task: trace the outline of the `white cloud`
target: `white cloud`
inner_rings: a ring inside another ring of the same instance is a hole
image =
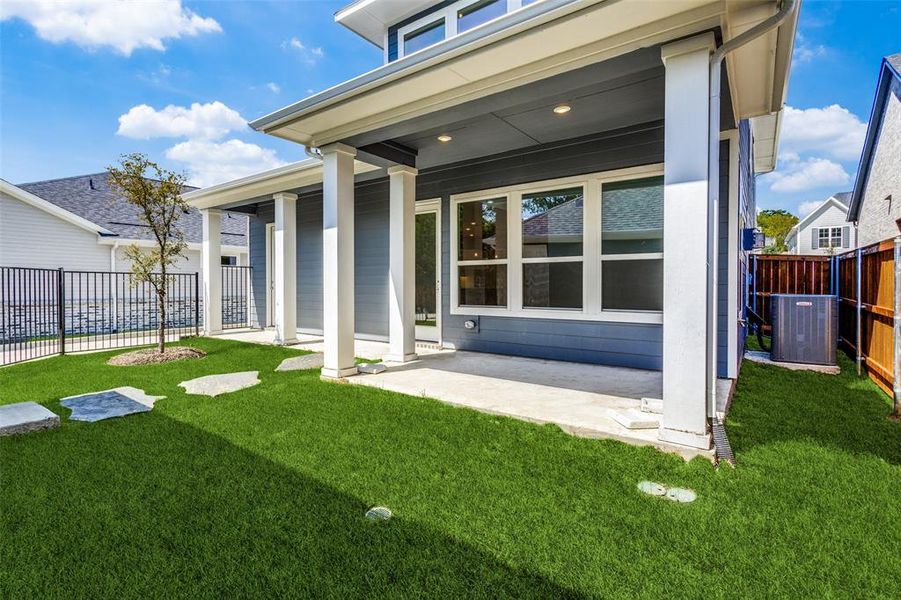
[[[798,209],[799,215],[801,218],[805,217],[811,213],[819,207],[823,200],[815,200],[813,201],[809,201],[803,202],[799,205]]]
[[[823,57],[829,53],[825,45],[819,44],[811,44],[803,34],[799,33],[797,38],[792,61],[794,66],[811,62],[816,58]]]
[[[282,49],[295,52],[306,65],[311,66],[316,64],[318,60],[324,57],[324,50],[320,47],[309,47],[302,43],[298,37],[293,37],[289,40],[284,41],[281,45]]]
[[[280,93],[281,89],[279,85],[273,82],[269,82],[266,84],[266,88],[270,90],[272,92],[276,94]]]
[[[55,0],[4,0],[0,5],[0,20],[21,18],[33,26],[41,38],[53,43],[71,42],[91,50],[107,46],[128,57],[137,48],[147,48],[159,51],[165,51],[164,40],[223,31],[215,19],[201,16],[182,6],[180,0],[129,2],[102,0],[69,0],[62,2]]]
[[[857,116],[837,104],[820,108],[797,109],[786,105],[783,117],[781,140],[781,148],[787,153],[797,154],[807,152],[823,155],[839,160],[855,160],[859,158],[867,127]]]
[[[252,174],[257,172],[282,166],[287,163],[278,159],[274,151],[254,144],[235,139],[231,139],[224,142],[217,142],[205,140],[190,140],[178,144],[167,150],[165,154],[167,159],[185,163],[189,173],[189,184],[204,187]]]
[[[134,106],[126,113],[120,116],[117,134],[126,137],[138,139],[148,139],[162,137],[186,137],[190,139],[218,139],[231,131],[242,130],[246,127],[246,120],[236,111],[218,101],[204,104],[194,103],[188,108],[180,106],[170,105],[161,110],[157,110],[145,104]]]
[[[804,160],[790,161],[776,171],[764,176],[763,180],[769,184],[770,190],[777,192],[795,193],[825,187],[847,185],[850,181],[850,176],[841,165],[826,158],[812,157]]]

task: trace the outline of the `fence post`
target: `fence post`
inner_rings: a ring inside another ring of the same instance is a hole
[[[64,272],[63,268],[59,268],[57,272],[57,292],[58,312],[57,316],[58,320],[58,328],[60,344],[60,355],[64,355],[66,342],[65,333],[65,293]]]
[[[861,249],[856,249],[856,340],[855,344],[856,350],[856,372],[859,377],[862,372],[862,324],[861,320],[862,316],[862,308],[861,304],[862,292],[861,288],[862,276],[862,256]]]
[[[199,276],[196,271],[194,274],[194,308],[195,316],[195,337],[199,337],[200,326],[199,319],[200,310],[199,301]]]
[[[893,415],[901,415],[901,236],[894,238],[894,280],[893,317]]]

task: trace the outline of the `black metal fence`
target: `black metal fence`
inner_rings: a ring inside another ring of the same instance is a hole
[[[0,364],[10,364],[48,355],[150,344],[156,342],[160,318],[157,296],[149,284],[136,282],[129,272],[70,271],[15,267],[0,267]],[[168,292],[164,303],[166,339],[174,340],[186,335],[198,335],[200,322],[199,279],[196,273],[168,274]]]
[[[55,269],[0,267],[0,366],[56,354],[151,344],[157,341],[160,318],[157,296],[149,284],[136,282],[129,272],[70,271]],[[173,341],[188,335],[199,335],[202,322],[201,282],[198,273],[168,273],[167,295],[164,304],[166,338]],[[222,266],[223,287],[222,302],[223,327],[231,329],[250,326],[251,267]]]
[[[250,326],[251,298],[251,266],[222,266],[221,274],[222,304],[222,323],[223,329],[245,328]]]

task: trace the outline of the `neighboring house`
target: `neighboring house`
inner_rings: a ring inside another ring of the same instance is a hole
[[[883,58],[876,92],[847,219],[857,224],[860,247],[897,237],[901,231],[901,53]]]
[[[292,343],[298,332],[322,334],[325,342],[323,378],[355,375],[354,337],[388,340],[390,361],[415,359],[414,280],[416,257],[440,249],[435,293],[439,307],[435,338],[444,347],[522,356],[662,370],[663,414],[659,440],[708,449],[717,378],[737,378],[744,337],[743,303],[747,257],[740,244],[742,230],[755,227],[754,174],[773,169],[797,20],[797,4],[788,0],[649,2],[642,0],[462,0],[457,2],[360,0],[336,13],[336,21],[384,49],[385,65],[251,122],[251,127],[304,146],[315,158],[190,193],[185,197],[203,213],[210,240],[216,240],[222,209],[250,215],[250,246],[258,321],[273,327],[277,342]],[[212,268],[204,293],[206,332],[217,333],[220,288]],[[714,49],[746,31],[754,40],[727,54],[722,69],[710,69]],[[414,248],[414,231],[421,218],[437,222],[435,246]],[[212,244],[203,265],[217,264]]]
[[[851,192],[835,193],[825,200],[810,213],[800,220],[790,231],[785,240],[789,254],[806,255],[827,255],[839,253],[856,247],[857,228],[846,220]]]
[[[0,180],[0,266],[32,267],[92,271],[129,271],[132,265],[125,255],[125,248],[132,244],[148,248],[154,245],[151,230],[139,219],[137,207],[129,204],[109,186],[106,172],[60,179],[16,185]],[[222,264],[247,264],[247,216],[233,215],[223,221],[222,234]],[[199,211],[193,210],[179,218],[178,225],[184,233],[188,245],[184,258],[175,265],[174,272],[200,272],[201,217]]]

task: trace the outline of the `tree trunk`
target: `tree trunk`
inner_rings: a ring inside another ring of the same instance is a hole
[[[165,350],[165,335],[166,313],[165,305],[166,289],[166,279],[165,266],[162,269],[160,285],[157,288],[159,321],[158,326],[158,351],[162,354]]]

